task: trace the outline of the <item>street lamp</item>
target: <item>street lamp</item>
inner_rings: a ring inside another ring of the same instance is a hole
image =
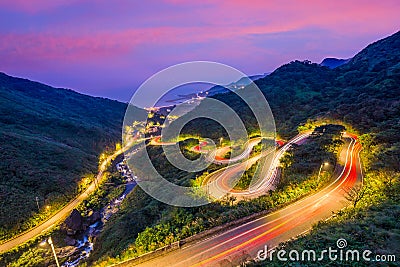
[[[57,267],[60,267],[56,252],[54,246],[53,242],[50,236],[47,240],[47,243],[50,245],[55,259]],[[42,241],[44,242],[40,243],[40,246],[44,246],[46,242],[46,241]]]
[[[97,178],[95,175],[94,180],[95,188],[98,188],[98,184],[97,181],[98,183]]]
[[[36,202],[38,209],[39,213],[40,212],[39,199],[40,198],[36,196],[35,200],[36,198]]]
[[[327,162],[325,162],[321,164],[319,171],[317,180],[319,181],[321,172],[323,167],[323,166],[327,166],[330,164]]]

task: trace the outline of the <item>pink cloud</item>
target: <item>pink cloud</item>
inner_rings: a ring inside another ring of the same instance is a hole
[[[0,54],[19,57],[31,57],[43,60],[61,60],[74,61],[103,59],[109,57],[121,55],[134,51],[136,47],[140,45],[157,44],[180,44],[209,42],[213,40],[228,38],[233,38],[253,32],[257,30],[235,27],[229,29],[223,28],[217,28],[212,31],[210,29],[198,28],[159,27],[148,29],[131,29],[111,32],[109,31],[96,32],[92,34],[83,35],[44,33],[13,33],[5,34],[0,36]]]
[[[69,81],[78,76],[74,71],[85,69],[93,72],[93,77],[97,73],[113,73],[120,80],[119,74],[126,69],[132,70],[142,80],[156,71],[175,63],[191,60],[215,60],[230,64],[249,73],[269,71],[280,65],[296,58],[318,60],[325,56],[349,57],[369,43],[397,31],[400,24],[398,13],[400,1],[334,1],[288,0],[276,1],[254,0],[197,1],[173,0],[157,1],[149,0],[144,3],[126,0],[112,1],[103,0],[93,1],[62,0],[46,1],[7,0],[0,2],[0,10],[4,16],[0,18],[0,71],[18,70],[22,73],[42,72],[55,80],[51,73],[57,68],[69,71]],[[81,83],[85,78],[79,77]],[[91,84],[88,80],[83,84]],[[15,16],[15,11],[20,13]]]
[[[0,2],[0,7],[3,8],[30,13],[37,13],[43,11],[50,10],[68,5],[70,5],[79,0],[50,0],[52,1],[44,0],[36,0],[32,1],[20,0],[6,0]]]
[[[244,24],[250,26],[248,32],[267,33],[273,30],[277,31],[286,30],[293,30],[309,26],[316,26],[344,33],[361,33],[367,31],[381,30],[387,28],[389,24],[394,28],[400,22],[398,14],[400,7],[400,1],[382,1],[378,0],[372,1],[315,1],[310,0],[288,1],[250,1],[226,1],[220,2],[209,16],[211,22],[218,24],[223,20],[223,24],[236,25]]]

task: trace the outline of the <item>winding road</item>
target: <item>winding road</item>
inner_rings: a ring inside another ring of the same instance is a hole
[[[304,198],[286,207],[264,216],[194,243],[185,244],[179,249],[145,262],[137,266],[163,266],[219,266],[224,265],[235,266],[247,260],[255,258],[258,252],[268,246],[268,248],[274,248],[280,243],[308,231],[314,223],[328,218],[335,212],[341,209],[349,204],[345,196],[349,189],[362,182],[362,174],[359,154],[361,147],[355,135],[346,134],[344,147],[340,154],[339,163],[335,170],[334,179],[330,184],[314,194]],[[29,240],[50,229],[64,218],[82,201],[95,190],[95,183],[92,183],[86,190],[62,209],[42,224],[0,245],[0,252],[8,250]],[[294,143],[300,143],[309,135],[306,133],[291,140],[278,150],[269,173],[265,179],[248,192],[230,192],[235,195],[246,194],[255,197],[266,192],[273,182],[276,176],[276,166],[280,156]],[[229,174],[225,176],[218,175],[208,178],[216,182],[216,191],[220,187],[225,187]],[[102,164],[96,180],[100,180],[108,162],[114,157],[125,151],[121,149],[106,159]],[[257,159],[257,155],[244,162],[237,163],[234,167],[243,164],[248,164]],[[129,260],[117,266],[132,266]]]
[[[280,159],[285,152],[294,144],[300,144],[305,141],[310,134],[310,132],[306,132],[298,135],[287,142],[287,143],[280,147],[273,157],[265,176],[252,185],[248,190],[236,190],[232,188],[236,183],[235,178],[245,170],[255,163],[259,159],[265,158],[266,155],[260,154],[245,161],[214,172],[204,179],[204,184],[208,187],[207,190],[212,196],[219,197],[227,192],[232,196],[236,197],[237,200],[244,199],[249,199],[258,197],[264,194],[274,187],[277,176]],[[254,144],[247,146],[252,148]],[[271,153],[267,150],[265,154]],[[246,155],[243,153],[242,159]],[[251,152],[251,148],[249,153]]]
[[[4,252],[9,250],[26,242],[48,231],[57,225],[65,219],[83,200],[87,199],[89,195],[93,193],[96,189],[98,183],[102,180],[103,174],[106,169],[108,164],[119,155],[123,153],[133,145],[136,139],[132,139],[131,141],[127,143],[125,147],[120,149],[116,151],[111,155],[106,158],[101,164],[99,168],[99,172],[93,181],[86,190],[70,201],[69,203],[46,220],[35,227],[17,236],[12,239],[6,241],[0,245],[0,252]]]
[[[258,252],[266,247],[275,248],[279,243],[290,239],[309,230],[314,223],[331,217],[333,212],[336,212],[349,204],[345,196],[349,189],[362,182],[362,173],[359,155],[361,147],[355,135],[346,134],[344,147],[341,152],[332,182],[321,190],[314,194],[304,198],[284,208],[229,230],[223,232],[193,244],[187,244],[176,250],[138,265],[143,267],[186,266],[235,266],[249,259],[255,258]],[[133,266],[131,262],[127,261],[117,266]]]
[[[221,147],[213,151],[201,149],[208,144],[207,141],[200,141],[199,145],[197,145],[191,148],[192,151],[199,153],[207,154],[206,159],[207,161],[212,162],[218,164],[225,164],[234,163],[242,160],[249,156],[252,151],[253,147],[261,141],[261,137],[257,137],[250,139],[244,144],[244,148],[242,152],[238,155],[229,159],[226,159],[221,156],[227,153],[231,148],[227,146]],[[161,141],[161,136],[157,136],[152,139],[149,143],[150,145],[161,146],[165,146],[176,145],[176,142],[167,142]]]

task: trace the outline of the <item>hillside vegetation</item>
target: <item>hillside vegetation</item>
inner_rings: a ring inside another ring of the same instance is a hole
[[[16,78],[0,73],[0,226],[0,240],[4,240],[17,233],[30,227],[47,216],[76,194],[82,177],[92,178],[97,169],[100,154],[108,148],[113,150],[116,142],[120,142],[122,119],[126,108],[125,104],[115,101],[83,95],[70,90],[58,89],[24,79]],[[40,209],[39,214],[36,200],[37,196]]]
[[[301,130],[310,129],[323,122],[345,125],[347,131],[358,132],[363,147],[362,158],[368,191],[365,197],[351,208],[338,214],[335,220],[316,227],[311,236],[297,241],[298,247],[307,244],[326,244],[340,237],[346,237],[349,244],[361,246],[364,239],[389,253],[398,253],[398,247],[389,244],[399,244],[398,218],[400,203],[398,182],[400,174],[400,32],[368,46],[344,65],[331,69],[306,61],[294,61],[281,67],[266,77],[256,81],[269,103],[275,117],[277,132],[281,138],[291,138]],[[42,200],[66,196],[76,188],[77,179],[84,173],[95,170],[99,154],[104,147],[116,141],[119,134],[124,105],[113,101],[89,98],[93,105],[87,109],[79,94],[68,91],[59,91],[51,97],[45,98],[49,94],[44,86],[42,96],[32,94],[39,85],[35,83],[34,90],[24,90],[10,85],[1,87],[2,114],[1,118],[2,166],[1,186],[6,188],[0,197],[5,204],[1,215],[4,222],[8,222],[7,214],[15,204],[21,210],[13,211],[21,221],[13,221],[18,225],[35,210],[34,196],[38,193]],[[201,231],[256,212],[274,209],[317,190],[324,183],[316,183],[316,177],[321,161],[328,159],[333,165],[338,147],[337,133],[332,133],[331,140],[314,139],[312,144],[295,148],[285,157],[283,182],[277,189],[257,199],[235,203],[234,199],[225,199],[203,207],[191,208],[178,208],[165,205],[148,196],[138,187],[128,196],[121,209],[106,226],[95,242],[95,250],[87,263],[100,262],[104,265],[144,253]],[[194,174],[186,174],[173,168],[166,162],[165,155],[156,147],[149,147],[148,151],[160,171],[172,182],[186,185],[196,178]],[[213,97],[230,105],[243,119],[249,133],[254,135],[257,131],[257,126],[249,108],[234,94],[220,94]],[[184,133],[213,138],[216,142],[225,132],[219,125],[208,120],[198,119],[184,127]],[[320,181],[326,183],[329,176],[328,171]],[[308,158],[309,149],[313,149],[313,156]],[[7,104],[8,98],[18,104]],[[71,172],[70,166],[76,166],[76,172]],[[374,233],[367,238],[365,231]],[[22,84],[27,81],[18,79]]]
[[[326,168],[318,181],[318,169],[322,161],[328,161],[334,165],[338,150],[341,145],[337,140],[341,128],[326,126],[326,134],[311,138],[309,146],[302,146],[294,147],[288,155],[284,178],[277,189],[256,199],[236,201],[234,197],[225,197],[220,200],[201,207],[185,208],[169,206],[156,200],[149,196],[139,187],[128,196],[118,214],[105,227],[102,233],[97,237],[94,247],[95,251],[88,260],[89,267],[96,260],[95,266],[104,266],[148,252],[206,230],[258,212],[275,209],[298,199],[319,189],[327,183],[332,174],[333,168]],[[150,146],[147,151],[154,165],[165,179],[180,185],[187,185],[195,178],[195,174],[189,174],[172,166],[167,160],[160,147]],[[314,149],[312,156],[307,158],[296,155],[304,155],[311,145]],[[308,169],[303,167],[309,163]],[[136,156],[141,158],[141,153]],[[213,171],[212,167],[209,171]]]
[[[364,186],[358,193],[349,195],[348,200],[353,204],[336,214],[334,218],[326,222],[322,222],[314,226],[310,233],[296,240],[287,242],[281,245],[279,249],[283,248],[287,251],[294,250],[300,251],[313,248],[319,251],[328,247],[336,247],[336,241],[340,238],[346,239],[348,249],[363,251],[368,250],[372,251],[372,262],[362,262],[362,265],[344,261],[333,263],[329,260],[313,263],[308,261],[306,266],[319,266],[323,265],[346,266],[353,264],[357,266],[398,266],[400,251],[400,229],[398,221],[400,213],[400,85],[400,32],[372,44],[358,54],[347,64],[336,69],[336,77],[331,84],[336,88],[343,88],[336,97],[324,102],[329,109],[321,115],[331,119],[341,120],[349,124],[360,133],[359,139],[363,147],[361,155],[364,171]],[[261,262],[254,265],[261,266],[283,266],[276,258],[273,262]],[[375,255],[385,255],[387,262],[375,262]],[[396,256],[396,263],[388,260],[390,255]]]
[[[299,125],[304,125],[308,122],[320,119],[331,120],[336,120],[361,133],[370,133],[376,135],[378,139],[384,135],[381,131],[390,131],[391,139],[382,141],[393,141],[398,140],[399,127],[400,63],[400,31],[393,35],[370,45],[355,56],[350,62],[335,69],[330,69],[308,61],[294,61],[282,66],[266,77],[255,81],[265,96],[272,110],[274,116],[278,134],[284,138],[288,138],[296,134]],[[217,95],[213,97],[231,106],[241,117],[250,132],[258,127],[248,107],[233,93]],[[187,125],[184,130],[190,133],[196,132],[202,136],[210,136],[214,138],[213,133],[222,133],[221,127],[216,123],[207,122],[207,127],[196,127],[204,119],[198,119],[195,123]],[[391,146],[396,146],[395,142],[390,142]]]
[[[365,170],[366,182],[373,184],[383,184],[386,180],[377,174],[384,174],[384,178],[389,174],[396,179],[390,180],[393,185],[397,184],[400,170],[400,87],[400,32],[385,39],[372,44],[358,54],[348,63],[335,69],[331,69],[306,61],[294,61],[279,68],[270,75],[255,82],[263,92],[270,105],[274,115],[279,136],[285,138],[293,137],[300,130],[310,129],[323,122],[333,122],[346,126],[347,130],[358,133],[364,148],[362,155]],[[110,224],[107,228],[123,231],[127,248],[121,255],[121,246],[116,247],[112,244],[121,243],[109,235],[102,235],[100,239],[102,244],[107,244],[108,251],[102,258],[112,257],[104,262],[113,262],[151,250],[222,222],[210,220],[215,212],[221,218],[231,220],[250,213],[269,208],[284,202],[280,202],[287,189],[283,183],[280,191],[247,203],[241,202],[235,206],[228,202],[209,204],[206,209],[175,209],[168,212],[164,206],[148,200],[140,210],[150,210],[144,213],[152,215],[147,222],[147,228],[139,234],[135,221],[139,219],[127,205],[120,218],[116,218],[115,225]],[[381,233],[396,232],[394,212],[400,207],[398,191],[391,190],[390,209],[380,209],[378,196],[384,195],[384,186],[378,186],[369,192],[359,206],[368,209],[369,216],[363,216],[363,221],[352,220],[353,226],[363,231],[362,224],[367,223],[376,229],[386,229]],[[298,190],[302,182],[310,186],[312,180],[305,169],[305,165],[318,167],[323,157],[314,158],[312,162],[307,160],[310,153],[304,149],[311,149],[311,144],[288,155],[288,160],[301,160],[290,165],[292,169],[285,172],[295,179],[296,186],[290,186]],[[249,133],[254,134],[257,128],[249,108],[234,94],[221,94],[213,97],[231,106],[243,119]],[[195,122],[189,123],[184,128],[184,134],[194,134],[217,140],[225,132],[218,124],[198,118]],[[340,227],[340,222],[332,232],[336,237],[339,231],[348,238],[348,243],[356,244],[359,236],[353,236],[350,227]],[[391,249],[384,238],[378,238],[376,246]],[[333,236],[319,234],[321,244],[333,239]],[[387,216],[388,223],[377,223],[374,219]],[[129,225],[135,225],[135,231],[129,232],[122,221]],[[357,210],[352,213],[356,217],[360,214]],[[277,198],[270,202],[270,197]],[[199,127],[203,122],[205,127]],[[95,254],[93,259],[100,256]],[[314,146],[315,151],[320,150]]]

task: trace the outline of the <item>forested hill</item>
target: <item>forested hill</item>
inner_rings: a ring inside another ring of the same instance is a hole
[[[340,66],[349,62],[351,60],[349,59],[345,59],[329,58],[325,58],[320,64],[321,66],[325,66],[330,68],[332,69]]]
[[[361,71],[375,72],[379,72],[386,69],[390,72],[392,67],[396,66],[398,71],[400,62],[399,60],[400,40],[400,31],[388,37],[373,43],[369,45],[355,56],[346,64],[339,67],[342,71],[356,70]]]
[[[399,158],[400,154],[400,95],[400,31],[390,36],[374,43],[362,50],[348,63],[334,69],[330,69],[308,61],[294,61],[282,66],[269,75],[255,82],[264,94],[270,105],[275,118],[278,134],[287,138],[296,134],[298,125],[306,124],[308,120],[327,119],[339,120],[350,125],[362,134],[367,133],[373,135],[375,141],[381,144],[381,152],[390,154]],[[255,129],[255,122],[245,105],[234,93],[213,96],[229,105],[240,114],[249,129]],[[208,127],[196,127],[202,119],[198,119],[196,123],[189,123],[183,130],[189,133],[197,133],[217,140],[219,134],[223,132],[217,125],[204,120]]]
[[[399,119],[398,112],[398,104],[400,93],[400,62],[400,32],[370,45],[359,53],[348,63],[333,70],[308,62],[295,61],[278,68],[274,73],[255,82],[265,94],[273,110],[278,124],[278,128],[284,135],[293,134],[292,130],[299,124],[310,118],[325,117],[342,120],[349,123],[361,131],[379,131],[383,121],[390,121],[390,127],[399,125],[394,120]]]
[[[297,134],[299,125],[306,128],[310,125],[334,120],[357,131],[363,148],[361,153],[365,188],[373,186],[374,193],[368,192],[365,202],[369,205],[375,204],[375,211],[367,210],[354,216],[346,228],[336,224],[326,236],[326,231],[312,239],[307,239],[306,245],[296,251],[313,248],[320,248],[341,237],[345,237],[352,249],[365,249],[365,244],[374,252],[389,247],[387,254],[396,253],[398,246],[387,244],[400,244],[397,224],[400,207],[400,198],[396,192],[400,192],[397,180],[400,176],[400,65],[400,47],[398,43],[400,36],[397,32],[392,36],[377,42],[363,50],[348,64],[332,69],[306,61],[294,61],[282,66],[269,75],[255,82],[262,91],[269,103],[273,112],[278,132],[281,138],[289,138]],[[146,196],[137,188],[136,194],[130,195],[122,209],[121,216],[107,225],[95,244],[95,252],[90,256],[94,261],[99,258],[133,256],[137,247],[143,248],[145,243],[149,250],[156,249],[155,244],[165,244],[167,240],[178,240],[180,234],[187,234],[202,223],[216,216],[223,218],[233,218],[227,212],[209,205],[197,214],[184,215],[187,210],[179,209],[167,213],[167,208],[160,208],[160,204]],[[219,124],[209,119],[200,118],[186,124],[182,132],[212,138],[217,144],[222,134],[228,138]],[[211,96],[228,105],[239,114],[251,134],[256,131],[256,123],[250,109],[233,92]],[[311,160],[315,145],[311,142],[301,155],[301,160]],[[314,167],[308,163],[302,164],[303,168],[316,173],[321,162],[320,157]],[[209,108],[204,101],[194,111],[205,111]],[[302,174],[295,177],[294,181],[301,182],[307,175]],[[186,221],[195,223],[181,230]],[[170,176],[179,179],[185,176],[178,173]],[[172,123],[178,123],[186,118],[179,118]],[[261,204],[265,200],[261,198],[256,201]],[[161,162],[158,152],[153,152]],[[236,205],[249,210],[245,205]],[[175,227],[171,235],[171,225]],[[366,218],[361,224],[360,218]],[[377,63],[384,67],[377,68]],[[275,266],[282,266],[281,261]],[[382,201],[387,195],[389,199]],[[218,111],[213,107],[214,114]],[[251,91],[246,86],[244,90]],[[373,235],[367,234],[373,230]],[[347,261],[342,266],[348,266]],[[164,214],[158,213],[162,209]],[[372,220],[367,215],[376,219]]]
[[[39,197],[39,203],[43,207],[44,203],[53,204],[57,200],[61,202],[72,196],[77,187],[77,183],[83,175],[97,172],[98,156],[107,146],[114,147],[121,137],[121,126],[126,104],[111,100],[83,95],[70,90],[53,88],[46,85],[24,79],[15,78],[0,72],[0,231],[2,235],[10,228],[19,229],[25,224],[27,219],[37,212],[35,197]]]

